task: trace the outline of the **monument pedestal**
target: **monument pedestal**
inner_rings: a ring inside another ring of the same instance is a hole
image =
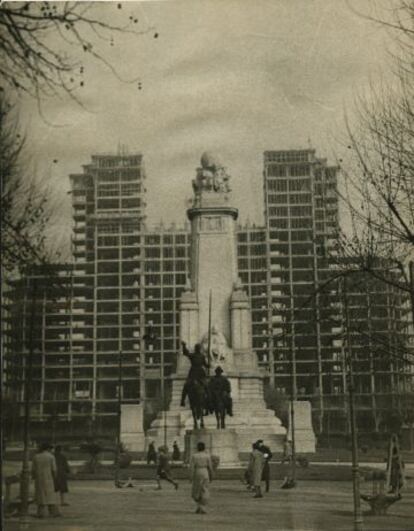
[[[315,446],[315,437],[312,425],[311,409],[311,405],[309,401],[293,401],[294,410],[295,430],[295,450],[299,453],[313,453],[316,451]],[[287,435],[289,441],[292,441],[290,426]],[[290,409],[291,405],[289,403],[289,418],[291,418],[290,413]]]
[[[236,433],[235,448],[238,453],[250,453],[253,442],[262,438],[269,447],[276,452],[282,452],[286,435],[286,431],[273,411],[266,408],[263,391],[263,381],[259,371],[251,370],[248,375],[237,371],[228,374],[232,389],[233,405],[233,417],[226,416],[226,430],[232,430]],[[167,445],[170,449],[175,439],[180,448],[184,448],[186,432],[193,429],[193,420],[188,401],[185,408],[180,407],[181,391],[185,381],[184,377],[174,376],[173,381],[171,401],[167,412],[160,413],[147,432],[147,441],[152,440],[158,446],[163,445],[164,435],[163,425],[167,427],[166,431]],[[224,431],[216,429],[216,417],[212,414],[204,418],[205,428],[212,432]]]
[[[144,450],[145,440],[145,436],[143,428],[143,409],[141,404],[121,404],[121,442],[127,450],[135,452],[140,452]]]
[[[197,450],[197,443],[203,442],[207,451],[213,456],[219,457],[219,468],[240,466],[240,464],[237,447],[237,435],[234,429],[227,429],[209,429],[187,430],[185,436],[184,442],[185,446],[185,462],[189,463],[191,457]]]

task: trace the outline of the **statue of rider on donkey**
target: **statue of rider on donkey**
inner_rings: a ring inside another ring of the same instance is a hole
[[[182,391],[181,406],[185,408],[185,400],[188,395],[194,420],[194,428],[198,427],[197,421],[200,420],[200,428],[204,427],[203,416],[213,412],[215,413],[217,421],[217,428],[225,428],[225,417],[226,413],[231,416],[233,415],[232,408],[231,388],[230,381],[223,374],[223,369],[219,366],[216,367],[214,376],[209,377],[210,365],[203,352],[200,344],[196,344],[194,348],[194,352],[190,352],[185,342],[182,342],[183,354],[190,360],[191,366],[185,383]]]

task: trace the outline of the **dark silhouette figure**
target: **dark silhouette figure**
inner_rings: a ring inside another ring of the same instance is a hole
[[[270,483],[270,467],[269,463],[273,455],[269,447],[265,446],[262,440],[258,440],[256,444],[259,451],[262,452],[264,458],[264,462],[262,474],[262,479],[265,483],[265,491],[269,493]]]
[[[223,375],[223,370],[220,366],[215,369],[215,376],[210,379],[208,386],[211,407],[215,414],[217,423],[217,429],[225,429],[225,420],[226,412],[232,417],[232,410],[231,387],[229,380]]]
[[[189,358],[191,365],[187,378],[182,391],[181,406],[185,408],[185,398],[190,395],[189,391],[191,384],[196,381],[200,383],[204,388],[206,394],[207,392],[207,375],[206,371],[209,367],[204,355],[201,351],[201,345],[196,343],[193,354],[189,351],[185,342],[182,342],[183,355]]]
[[[174,441],[173,445],[172,460],[175,461],[179,461],[181,458],[181,453],[177,443],[177,441]]]
[[[59,444],[55,448],[54,454],[56,463],[56,470],[57,468],[55,479],[55,491],[60,493],[60,501],[62,506],[68,505],[65,501],[65,495],[68,491],[68,477],[70,470],[68,462],[66,456],[62,452],[62,448]]]
[[[188,395],[193,418],[194,425],[194,429],[204,428],[204,417],[205,411],[209,409],[209,404],[207,400],[206,389],[204,385],[198,380],[193,380],[188,383]]]
[[[154,442],[151,442],[148,447],[147,456],[147,464],[156,463],[157,461],[157,454],[155,449]]]

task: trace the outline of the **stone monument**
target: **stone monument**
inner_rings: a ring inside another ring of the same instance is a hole
[[[121,442],[127,450],[135,452],[140,452],[144,450],[145,441],[145,437],[143,423],[143,409],[142,404],[121,404],[120,434]]]
[[[231,464],[235,459],[230,447],[238,453],[251,451],[251,444],[260,438],[275,451],[282,451],[286,432],[274,412],[266,408],[263,395],[263,374],[259,369],[256,355],[252,349],[252,326],[249,299],[241,284],[238,273],[236,238],[236,221],[239,211],[231,205],[229,177],[221,163],[209,153],[203,153],[200,166],[192,183],[194,192],[193,205],[187,212],[191,225],[190,279],[180,302],[180,337],[192,351],[196,343],[201,343],[203,349],[207,349],[209,320],[209,298],[212,293],[212,322],[211,344],[212,364],[210,374],[214,374],[214,368],[218,365],[222,366],[231,383],[233,402],[233,417],[226,417],[226,430],[217,430],[214,416],[210,415],[204,418],[206,430],[198,430],[198,438],[205,441],[214,454],[216,445],[228,448],[220,458],[220,465]],[[165,430],[169,447],[175,439],[183,449],[186,432],[194,428],[190,409],[180,407],[181,391],[189,370],[189,360],[180,353],[177,362],[177,373],[173,376],[172,397],[168,412],[161,413],[148,430],[147,437],[156,441],[157,445],[163,443]],[[223,433],[216,436],[210,434],[214,431]],[[193,444],[187,440],[186,448]]]

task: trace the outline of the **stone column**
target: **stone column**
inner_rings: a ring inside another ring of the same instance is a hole
[[[246,293],[241,289],[236,288],[233,292],[231,298],[230,310],[231,316],[231,343],[234,350],[252,350],[251,325],[251,317],[249,301]]]
[[[145,436],[143,426],[143,408],[142,404],[121,404],[121,441],[125,446],[128,451],[139,452],[144,450],[145,440]]]
[[[234,355],[234,363],[236,368],[243,373],[247,372],[254,373],[258,370],[256,354],[252,351],[252,329],[250,305],[247,295],[242,289],[236,287],[232,294],[230,303],[231,325],[231,337]]]

